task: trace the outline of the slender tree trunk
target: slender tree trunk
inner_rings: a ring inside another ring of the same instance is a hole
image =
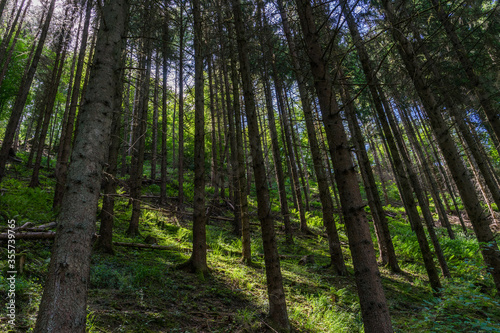
[[[408,114],[406,110],[401,109],[400,116],[403,120],[403,122],[408,138],[413,149],[416,153],[419,164],[420,165],[427,182],[431,189],[431,194],[437,211],[442,224],[447,230],[450,239],[455,239],[455,236],[450,224],[447,214],[441,200],[439,196],[439,189],[438,189],[434,178],[425,157],[421,147],[417,140],[413,126],[411,122]]]
[[[158,96],[159,74],[159,62],[155,60],[155,73],[154,86],[153,109],[153,115],[152,138],[152,147],[151,168],[150,177],[152,180],[156,180],[157,148],[158,126]]]
[[[381,262],[384,265],[388,265],[392,272],[402,272],[398,264],[387,221],[382,205],[369,159],[365,147],[365,142],[356,116],[356,112],[349,92],[346,86],[341,86],[341,95],[344,99],[345,111],[350,127],[356,149],[356,154],[363,179],[365,190],[373,219],[378,242]],[[342,68],[338,65],[338,73],[342,82],[346,82],[347,78],[344,75]]]
[[[242,128],[240,100],[239,78],[236,68],[236,61],[232,56],[231,61],[231,72],[234,111],[235,125],[236,143],[239,148],[237,151],[238,157],[238,175],[240,190],[240,199],[241,205],[240,209],[242,228],[242,260],[245,264],[250,265],[252,261],[251,258],[251,245],[250,224],[248,212],[248,199],[247,195],[250,190],[247,177],[248,173],[245,159],[246,145],[243,143],[246,142]],[[244,150],[240,149],[245,146]],[[228,80],[226,76],[226,83]]]
[[[28,71],[23,77],[16,99],[12,108],[12,112],[7,125],[4,138],[0,150],[0,182],[1,182],[5,174],[6,163],[8,159],[9,151],[12,145],[17,127],[22,114],[33,79],[41,56],[53,13],[55,4],[55,0],[51,0],[47,14],[42,29],[35,52]]]
[[[400,29],[392,4],[385,0],[382,3],[384,7],[388,22],[390,22],[392,35],[398,44],[398,51],[413,82],[417,92],[425,108],[430,121],[431,126],[435,134],[448,166],[457,186],[479,242],[482,254],[489,271],[493,276],[497,290],[500,290],[500,252],[493,233],[489,227],[488,214],[486,214],[476,193],[468,171],[465,166],[458,152],[457,148],[450,135],[449,129],[444,120],[437,102],[428,85],[424,81],[423,76],[415,54],[411,45]]]
[[[408,176],[415,195],[417,198],[430,237],[444,277],[451,277],[446,261],[436,234],[434,228],[434,222],[431,214],[427,197],[422,189],[420,181],[417,176],[403,140],[392,111],[381,89],[379,87],[379,94],[381,98],[395,139],[398,146],[400,155],[403,161]]]
[[[280,80],[278,79],[275,66],[273,67],[273,75],[278,103],[278,108],[285,135],[285,141],[290,161],[290,169],[292,176],[293,190],[295,193],[297,200],[297,207],[299,214],[301,232],[308,234],[311,233],[307,225],[307,220],[306,222],[304,207],[297,168],[297,164],[296,155],[295,155],[291,138],[292,134],[291,133],[288,114],[284,103],[283,90]]]
[[[255,99],[250,72],[250,64],[248,54],[249,50],[245,36],[245,27],[243,21],[241,5],[240,0],[232,0],[233,12],[234,15],[241,74],[245,99],[245,105],[246,117],[248,122],[249,136],[257,194],[258,210],[258,214],[261,225],[266,273],[269,304],[269,317],[272,325],[276,329],[284,331],[290,331],[290,324],[288,318],[285,295],[283,285],[273,219],[270,214],[270,202],[268,186],[266,180],[266,172],[261,147],[255,103]]]
[[[166,194],[167,172],[167,132],[168,128],[167,121],[167,99],[168,93],[167,89],[168,65],[168,33],[169,35],[168,26],[168,22],[165,17],[162,28],[162,71],[163,75],[162,90],[162,119],[161,152],[161,173],[160,196],[160,201],[163,205],[166,201]],[[169,5],[168,4],[168,0],[165,0],[165,6]]]
[[[264,89],[268,119],[272,147],[272,151],[278,188],[279,197],[280,201],[281,213],[283,217],[286,238],[288,243],[293,243],[293,239],[291,227],[290,216],[286,194],[285,183],[279,144],[278,140],[271,94],[270,84],[268,80],[268,74],[264,71],[262,78],[264,85]]]
[[[318,29],[315,24],[310,1],[297,0],[296,4],[312,72],[324,123],[329,142],[340,198],[354,266],[356,281],[363,319],[365,332],[393,332],[388,308],[386,302],[377,265],[375,253],[371,237],[367,218],[365,214],[357,177],[351,157],[346,134],[335,97],[331,90],[332,82],[328,73],[319,41]]]
[[[113,0],[105,3],[102,12],[103,19],[107,21],[107,28],[100,29],[96,47],[96,54],[88,91],[84,100],[79,134],[75,141],[75,147],[68,175],[68,187],[63,200],[62,209],[58,219],[58,227],[51,258],[48,275],[39,309],[36,326],[34,332],[85,332],[87,312],[87,290],[90,277],[90,261],[91,247],[94,233],[102,170],[107,157],[113,111],[115,107],[113,98],[120,82],[120,71],[122,66],[120,62],[128,14],[128,2],[123,0]]]
[[[241,191],[239,176],[240,165],[238,159],[238,148],[236,136],[235,113],[231,101],[230,89],[228,79],[226,62],[224,58],[220,59],[222,66],[222,70],[224,77],[223,83],[226,96],[225,100],[226,104],[226,110],[228,117],[228,123],[229,127],[228,131],[231,148],[231,165],[233,170],[232,175],[232,179],[234,195],[234,221],[233,223],[234,227],[233,232],[237,237],[241,237],[242,233],[242,225],[243,219]],[[224,52],[221,50],[221,57],[223,57]],[[223,30],[219,27],[219,34]],[[219,15],[218,20],[223,20]],[[247,182],[244,178],[243,183]],[[243,178],[244,176],[244,168],[243,170]],[[222,41],[220,45],[223,45]]]
[[[67,175],[67,171],[71,150],[73,131],[76,113],[76,110],[80,95],[80,87],[85,57],[91,15],[92,5],[92,1],[88,0],[87,3],[85,18],[79,54],[78,55],[78,61],[74,78],[73,88],[71,94],[71,101],[66,122],[63,125],[63,133],[60,138],[58,154],[55,173],[56,177],[56,184],[54,193],[53,208],[56,209],[60,207],[65,187]]]
[[[416,234],[418,243],[420,248],[431,287],[437,293],[441,287],[441,285],[428,243],[413,196],[415,181],[415,177],[410,177],[413,181],[413,187],[406,172],[401,156],[404,152],[403,147],[400,140],[397,141],[401,149],[399,152],[396,143],[398,137],[396,133],[392,133],[388,122],[386,116],[390,111],[389,104],[383,97],[377,90],[378,83],[370,63],[368,54],[363,44],[357,27],[346,0],[342,0],[342,9],[346,17],[351,35],[352,35],[362,66],[374,103],[375,108],[385,136],[391,156],[400,194],[409,218],[412,229]]]
[[[208,71],[209,81],[210,103],[211,125],[211,186],[214,187],[214,204],[217,200],[219,190],[218,159],[218,155],[217,151],[218,145],[216,125],[216,112],[214,102],[214,93],[212,77],[213,70],[211,65],[212,63],[210,55],[208,58]]]
[[[293,63],[296,74],[300,97],[302,102],[302,107],[306,124],[307,133],[317,181],[323,216],[323,222],[328,236],[329,248],[331,259],[331,266],[335,269],[335,273],[339,275],[345,275],[347,274],[334,217],[334,210],[332,198],[323,162],[323,159],[316,134],[310,100],[307,91],[304,78],[301,73],[300,66],[295,45],[293,40],[282,0],[278,0],[278,4],[282,21],[283,28],[285,32]]]
[[[145,141],[147,127],[148,109],[149,94],[152,58],[152,48],[150,34],[151,33],[149,24],[151,5],[149,4],[144,9],[143,19],[144,21],[143,32],[144,36],[142,52],[143,58],[140,62],[141,74],[138,84],[138,94],[137,113],[138,123],[134,131],[134,148],[132,156],[132,165],[130,177],[130,197],[132,201],[132,214],[127,232],[128,235],[135,236],[139,234],[139,221],[141,214],[141,193],[143,174],[144,161]]]
[[[178,187],[179,185],[178,194],[178,209],[182,211],[182,209],[184,198],[183,186],[184,180],[184,95],[183,86],[184,76],[183,78],[184,70],[183,54],[184,52],[184,31],[183,12],[184,8],[182,0],[181,2],[180,15],[180,19],[179,62],[179,108],[178,112],[179,114],[178,153]]]
[[[203,36],[202,31],[202,21],[200,0],[192,0],[192,4],[194,21],[194,41],[195,75],[195,136],[194,159],[195,166],[194,187],[194,202],[193,225],[193,251],[191,257],[187,263],[181,265],[199,274],[205,274],[208,270],[206,257],[207,253],[206,234],[205,197],[205,181],[204,177],[205,171],[205,156],[204,101],[204,81],[202,40]]]
[[[382,190],[384,197],[384,202],[386,206],[390,203],[387,191],[385,177],[382,170],[383,170],[381,162],[378,155],[378,150],[375,145],[372,139],[368,136],[367,135],[371,151],[372,150],[376,168],[379,175],[380,183],[381,181]]]
[[[56,58],[55,58],[51,77],[47,89],[48,91],[43,105],[44,111],[44,118],[38,142],[36,158],[29,187],[35,187],[39,186],[39,172],[45,144],[45,141],[53,111],[56,97],[63,70],[71,31],[71,27],[67,26],[65,21],[59,32],[58,40],[56,46]],[[68,6],[65,11],[65,15],[69,16],[71,23],[76,12],[76,7]]]

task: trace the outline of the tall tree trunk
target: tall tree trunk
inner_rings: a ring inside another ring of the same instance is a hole
[[[184,97],[183,86],[184,76],[183,78],[184,70],[184,64],[183,60],[184,46],[184,29],[183,14],[184,6],[181,0],[180,15],[180,20],[179,61],[179,107],[178,113],[179,115],[179,122],[178,126],[179,130],[178,137],[178,187],[179,185],[178,194],[178,209],[182,212],[182,208],[184,199],[183,182],[184,184]]]
[[[293,192],[294,190],[297,200],[297,209],[299,213],[300,227],[301,232],[308,234],[311,233],[307,225],[302,195],[298,173],[296,156],[293,147],[291,136],[292,136],[289,121],[288,113],[284,102],[283,89],[280,81],[277,76],[277,71],[274,65],[273,72],[273,76],[278,104],[279,114],[282,121],[283,128],[285,135],[285,141],[290,161],[290,169],[292,176]]]
[[[422,170],[426,180],[431,189],[431,194],[442,225],[447,228],[448,236],[449,234],[450,239],[456,239],[450,223],[446,212],[442,202],[439,196],[439,189],[438,189],[434,178],[425,157],[421,147],[417,139],[414,129],[407,112],[405,109],[401,109],[400,116],[402,118],[406,133],[414,151],[416,152],[418,162]]]
[[[211,57],[210,55],[208,58],[208,71],[209,81],[210,103],[211,125],[211,186],[214,187],[214,203],[216,203],[218,199],[219,193],[219,181],[218,168],[219,170],[218,161],[218,145],[216,123],[216,112],[214,102],[214,98],[213,79],[212,81],[213,73]]]
[[[152,60],[151,29],[149,24],[151,4],[145,4],[143,19],[144,24],[143,29],[144,38],[142,48],[143,59],[140,60],[141,74],[137,86],[137,113],[138,123],[134,131],[134,147],[131,161],[132,165],[130,177],[130,197],[132,201],[132,214],[127,232],[128,236],[135,236],[139,234],[139,221],[141,214],[141,194],[144,162],[145,140],[147,128],[148,108],[150,81]]]
[[[88,0],[87,3],[85,18],[77,66],[74,76],[74,82],[71,94],[71,101],[66,122],[63,125],[63,131],[59,142],[58,159],[57,157],[55,176],[56,174],[56,184],[54,193],[53,208],[55,209],[59,208],[61,204],[67,177],[67,171],[71,149],[72,139],[77,105],[80,97],[80,87],[85,57],[90,22],[92,7],[92,0]]]
[[[334,208],[331,193],[329,188],[328,181],[324,168],[323,159],[316,134],[310,100],[305,84],[305,80],[301,73],[300,66],[295,45],[293,40],[282,0],[278,1],[283,28],[285,32],[293,63],[297,78],[297,82],[303,110],[312,158],[322,207],[323,221],[328,236],[329,248],[331,259],[331,265],[334,269],[336,274],[343,275],[347,274],[334,217]]]
[[[463,162],[455,144],[450,135],[449,129],[444,120],[439,107],[429,85],[425,83],[418,61],[411,45],[407,39],[399,28],[399,20],[396,16],[392,4],[387,0],[383,0],[382,3],[384,7],[388,22],[391,24],[391,29],[392,35],[398,45],[398,51],[412,80],[428,116],[432,127],[454,180],[457,186],[479,242],[482,254],[489,271],[493,276],[497,290],[500,290],[500,252],[489,225],[488,216],[482,207],[468,171]]]
[[[151,168],[150,177],[152,180],[156,180],[156,176],[157,152],[157,147],[158,125],[158,96],[159,74],[159,68],[160,68],[158,59],[156,59],[155,64],[155,73],[154,86],[153,109],[153,115],[152,138],[152,147],[151,164]]]
[[[116,184],[115,177],[117,173],[118,159],[120,144],[120,130],[121,124],[122,104],[124,76],[124,71],[122,68],[120,76],[120,81],[114,97],[115,106],[112,117],[111,136],[108,154],[108,159],[101,186],[103,190],[102,208],[100,214],[101,222],[99,232],[99,236],[94,247],[98,251],[102,253],[114,254],[112,242],[113,235],[114,213],[114,195],[116,192]],[[125,64],[126,52],[122,53],[121,63]]]
[[[42,52],[45,41],[49,28],[55,5],[55,0],[51,0],[47,14],[42,29],[34,55],[27,73],[24,75],[12,109],[12,112],[8,122],[0,151],[0,182],[1,182],[5,174],[6,163],[8,159],[9,151],[12,145],[17,127],[23,111],[27,98]]]
[[[414,169],[401,134],[390,106],[381,88],[379,86],[379,94],[382,100],[387,117],[399,150],[399,153],[403,161],[411,186],[419,204],[430,237],[444,277],[451,277],[446,261],[436,234],[434,228],[434,222],[431,214],[427,197],[423,190],[420,182]]]
[[[227,67],[223,57],[220,61],[222,65],[222,71],[225,79],[221,79],[224,89],[223,89],[226,97],[224,99],[224,94],[221,95],[224,109],[224,102],[226,103],[225,112],[227,113],[228,121],[228,133],[231,150],[231,155],[230,153],[232,171],[231,176],[234,204],[233,234],[238,237],[241,237],[242,233],[242,223],[241,200],[241,193],[239,181],[239,170],[238,151],[236,137],[236,132],[234,110],[232,106],[228,80],[227,75]],[[220,15],[217,20],[221,20]],[[222,50],[221,55],[224,54]],[[222,41],[220,45],[223,45]]]
[[[319,41],[318,29],[315,24],[309,0],[296,0],[297,8],[307,52],[311,66],[315,86],[332,154],[332,161],[334,168],[351,251],[365,332],[393,332],[389,313],[377,265],[375,253],[371,237],[367,218],[365,214],[357,177],[353,164],[346,134],[335,97],[331,90],[332,82],[328,73]]]
[[[292,145],[297,164],[298,178],[299,176],[301,186],[300,187],[304,193],[304,210],[309,212],[309,197],[306,185],[302,163],[303,156],[299,152],[299,148],[298,150],[299,144],[297,138],[297,134],[293,125],[294,119],[292,116],[293,109],[290,104],[290,99],[288,96],[286,88],[283,89],[284,100],[286,103],[286,108],[288,117],[288,121],[291,134]]]
[[[267,115],[271,139],[273,157],[280,201],[281,213],[283,217],[286,239],[288,243],[293,243],[293,239],[291,227],[290,216],[286,194],[283,170],[279,144],[278,140],[271,94],[270,84],[267,78],[268,77],[267,73],[263,73],[262,78],[264,85],[264,90],[266,102]]]
[[[47,87],[48,91],[43,105],[44,111],[44,118],[39,138],[35,163],[34,162],[32,177],[30,183],[30,187],[37,187],[39,184],[39,171],[41,164],[46,137],[53,111],[56,97],[63,70],[71,31],[71,27],[68,27],[67,22],[64,22],[60,30],[56,46],[56,58],[55,58],[51,77]],[[65,11],[65,15],[70,17],[70,22],[72,22],[76,11],[76,7],[68,6]]]
[[[290,331],[290,324],[288,318],[285,295],[283,287],[283,282],[280,268],[280,264],[273,219],[271,215],[269,191],[266,179],[266,172],[261,147],[256,109],[252,81],[250,74],[249,50],[245,36],[245,28],[242,15],[241,2],[238,0],[232,0],[234,18],[237,38],[238,53],[240,61],[240,69],[242,80],[245,99],[245,105],[246,117],[248,122],[249,138],[251,149],[254,174],[257,194],[258,214],[261,225],[266,273],[269,305],[269,317],[272,325],[275,329],[285,331]]]
[[[381,262],[384,265],[388,265],[392,272],[401,272],[397,260],[388,225],[388,222],[384,212],[369,159],[365,147],[365,141],[363,137],[362,132],[359,126],[354,105],[347,87],[341,85],[341,96],[343,97],[345,108],[345,112],[355,144],[357,157],[364,184],[365,190],[372,215],[374,221],[374,225],[378,242]],[[340,65],[336,65],[341,82],[346,82],[347,80]]]
[[[162,72],[163,76],[162,87],[162,124],[161,147],[161,172],[160,197],[160,201],[163,205],[166,201],[166,194],[167,172],[167,133],[168,129],[167,122],[167,99],[168,93],[167,89],[168,65],[168,33],[169,35],[168,26],[168,22],[166,17],[164,20],[162,27]],[[167,6],[169,0],[165,0],[165,6]]]
[[[82,106],[81,129],[75,141],[75,146],[68,174],[68,187],[63,200],[62,209],[58,219],[58,227],[48,271],[48,275],[40,305],[34,332],[85,332],[87,312],[87,292],[90,276],[90,255],[95,226],[102,170],[107,157],[113,111],[116,109],[114,97],[120,82],[120,71],[122,66],[120,62],[128,14],[128,2],[124,0],[107,1],[102,10],[102,15],[107,24],[100,27],[96,48],[96,54],[88,90]]]
[[[369,60],[368,54],[362,43],[362,40],[355,22],[346,0],[342,0],[342,9],[346,17],[351,35],[352,35],[362,66],[374,103],[375,108],[386,139],[391,156],[400,194],[409,218],[411,226],[417,237],[418,242],[432,289],[436,292],[442,287],[433,260],[426,236],[421,221],[413,195],[414,189],[406,172],[401,156],[404,153],[401,141],[396,141],[397,137],[396,133],[392,133],[388,122],[386,116],[390,111],[389,104],[377,90],[378,82],[375,75]],[[400,145],[401,151],[399,151],[396,142]]]
[[[276,126],[270,83],[268,79],[269,75],[267,59],[275,56],[270,43],[264,46],[264,38],[268,38],[271,36],[267,22],[266,15],[262,13],[263,9],[263,2],[258,0],[258,17],[259,27],[263,30],[260,37],[263,60],[263,71],[261,75],[261,79],[264,87],[264,92],[271,143],[272,152],[280,202],[281,214],[283,218],[287,243],[292,244],[293,240],[290,217],[286,192],[282,161],[279,144]]]
[[[192,0],[192,4],[194,21],[194,47],[195,69],[195,134],[194,161],[195,167],[194,174],[194,201],[193,224],[193,252],[187,264],[193,271],[199,274],[203,274],[208,271],[206,256],[207,256],[206,231],[205,200],[205,151],[204,96],[204,82],[202,38],[203,40],[202,20],[200,0]]]

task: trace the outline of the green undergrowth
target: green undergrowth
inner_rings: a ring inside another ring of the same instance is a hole
[[[208,260],[210,274],[203,277],[177,270],[176,266],[189,258],[192,238],[191,219],[160,211],[144,209],[141,216],[140,235],[132,238],[125,235],[131,214],[131,206],[126,198],[117,198],[115,206],[114,242],[144,243],[146,236],[154,237],[158,245],[167,246],[166,250],[156,250],[115,246],[115,256],[93,254],[92,259],[88,303],[87,332],[271,332],[266,317],[268,302],[262,243],[257,222],[252,214],[252,266],[241,263],[241,240],[231,233],[232,227],[229,221],[211,219],[207,228]],[[395,332],[500,332],[500,308],[491,277],[487,274],[480,256],[478,245],[472,234],[465,235],[457,226],[453,226],[457,237],[454,241],[447,238],[445,230],[437,230],[453,279],[442,280],[443,288],[439,297],[432,296],[416,240],[401,207],[386,206],[393,240],[403,274],[393,274],[385,267],[380,267],[381,273]],[[349,248],[344,225],[337,224],[349,275],[344,277],[333,276],[329,263],[328,247],[320,210],[314,209],[306,213],[309,226],[316,235],[301,235],[298,231],[298,212],[292,211],[292,220],[295,233],[294,244],[286,244],[281,221],[277,220],[277,238],[289,317],[295,332],[364,332]],[[15,218],[18,224],[30,221],[37,225],[53,221],[56,215],[51,209],[53,178],[44,169],[42,187],[34,189],[27,188],[29,173],[18,165],[16,177],[7,178],[2,184],[0,225],[5,225],[5,220]],[[33,329],[50,258],[51,240],[35,241],[17,240],[18,253],[26,258],[23,275],[19,274],[16,281],[17,318],[15,332],[28,332]],[[7,295],[6,262],[1,260],[0,295],[4,301]],[[144,188],[144,194],[158,194],[159,188],[154,184]],[[304,265],[298,264],[302,257],[312,255],[313,259]],[[0,331],[8,331],[7,321],[1,320]],[[0,308],[0,318],[5,318],[5,307]],[[250,200],[251,210],[255,212],[255,202]],[[231,216],[230,211],[222,211],[220,215]],[[6,257],[5,247],[2,247],[2,258]],[[273,206],[273,214],[280,211]]]

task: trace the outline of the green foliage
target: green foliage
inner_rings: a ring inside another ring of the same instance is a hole
[[[2,187],[5,191],[0,202],[0,211],[3,211],[0,215],[0,220],[15,219],[17,224],[20,225],[26,222],[42,222],[46,223],[54,221],[56,214],[52,209],[52,205],[53,193],[49,190],[42,187],[30,188],[23,182],[13,178],[7,178],[2,183]]]
[[[494,309],[500,309],[500,303],[497,299],[480,291],[481,287],[474,284],[461,278],[446,281],[440,298],[435,298],[430,301],[426,301],[422,311],[423,321],[413,321],[414,329],[424,330],[430,332],[448,332],[452,331],[463,332],[500,332],[500,314]]]

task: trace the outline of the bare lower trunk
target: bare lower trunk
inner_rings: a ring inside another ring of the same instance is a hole
[[[205,202],[205,142],[204,138],[205,134],[204,123],[204,90],[202,37],[202,21],[200,4],[200,0],[192,0],[194,23],[195,90],[195,134],[194,161],[195,165],[194,176],[194,201],[193,224],[193,251],[191,257],[187,263],[193,271],[200,274],[204,274],[208,269],[206,255],[207,257]]]
[[[261,225],[263,243],[269,306],[269,316],[272,326],[279,330],[286,331],[290,330],[280,265],[273,219],[270,214],[270,202],[268,186],[266,180],[266,172],[261,147],[255,103],[255,99],[250,72],[250,64],[248,56],[249,49],[245,37],[245,29],[243,21],[241,5],[240,0],[232,0],[233,12],[234,14],[241,74],[245,99],[245,110],[248,123],[249,137],[251,149],[254,174],[257,192],[258,214]]]
[[[87,291],[90,275],[90,261],[91,247],[94,233],[102,170],[107,157],[113,111],[117,108],[113,97],[120,82],[120,61],[128,13],[128,2],[121,0],[108,1],[103,8],[102,15],[108,24],[106,29],[100,29],[96,49],[96,54],[88,91],[85,96],[80,119],[81,123],[79,134],[75,140],[75,146],[68,175],[68,187],[63,200],[62,208],[58,221],[58,227],[51,258],[48,275],[39,309],[36,326],[34,332],[85,332],[87,312]]]
[[[393,332],[389,312],[384,294],[378,269],[373,245],[356,174],[351,156],[346,134],[335,97],[331,89],[332,83],[325,65],[319,39],[318,31],[314,21],[310,1],[297,0],[296,3],[303,34],[307,49],[315,86],[332,155],[332,161],[334,168],[352,256],[356,281],[363,319],[365,332]]]

